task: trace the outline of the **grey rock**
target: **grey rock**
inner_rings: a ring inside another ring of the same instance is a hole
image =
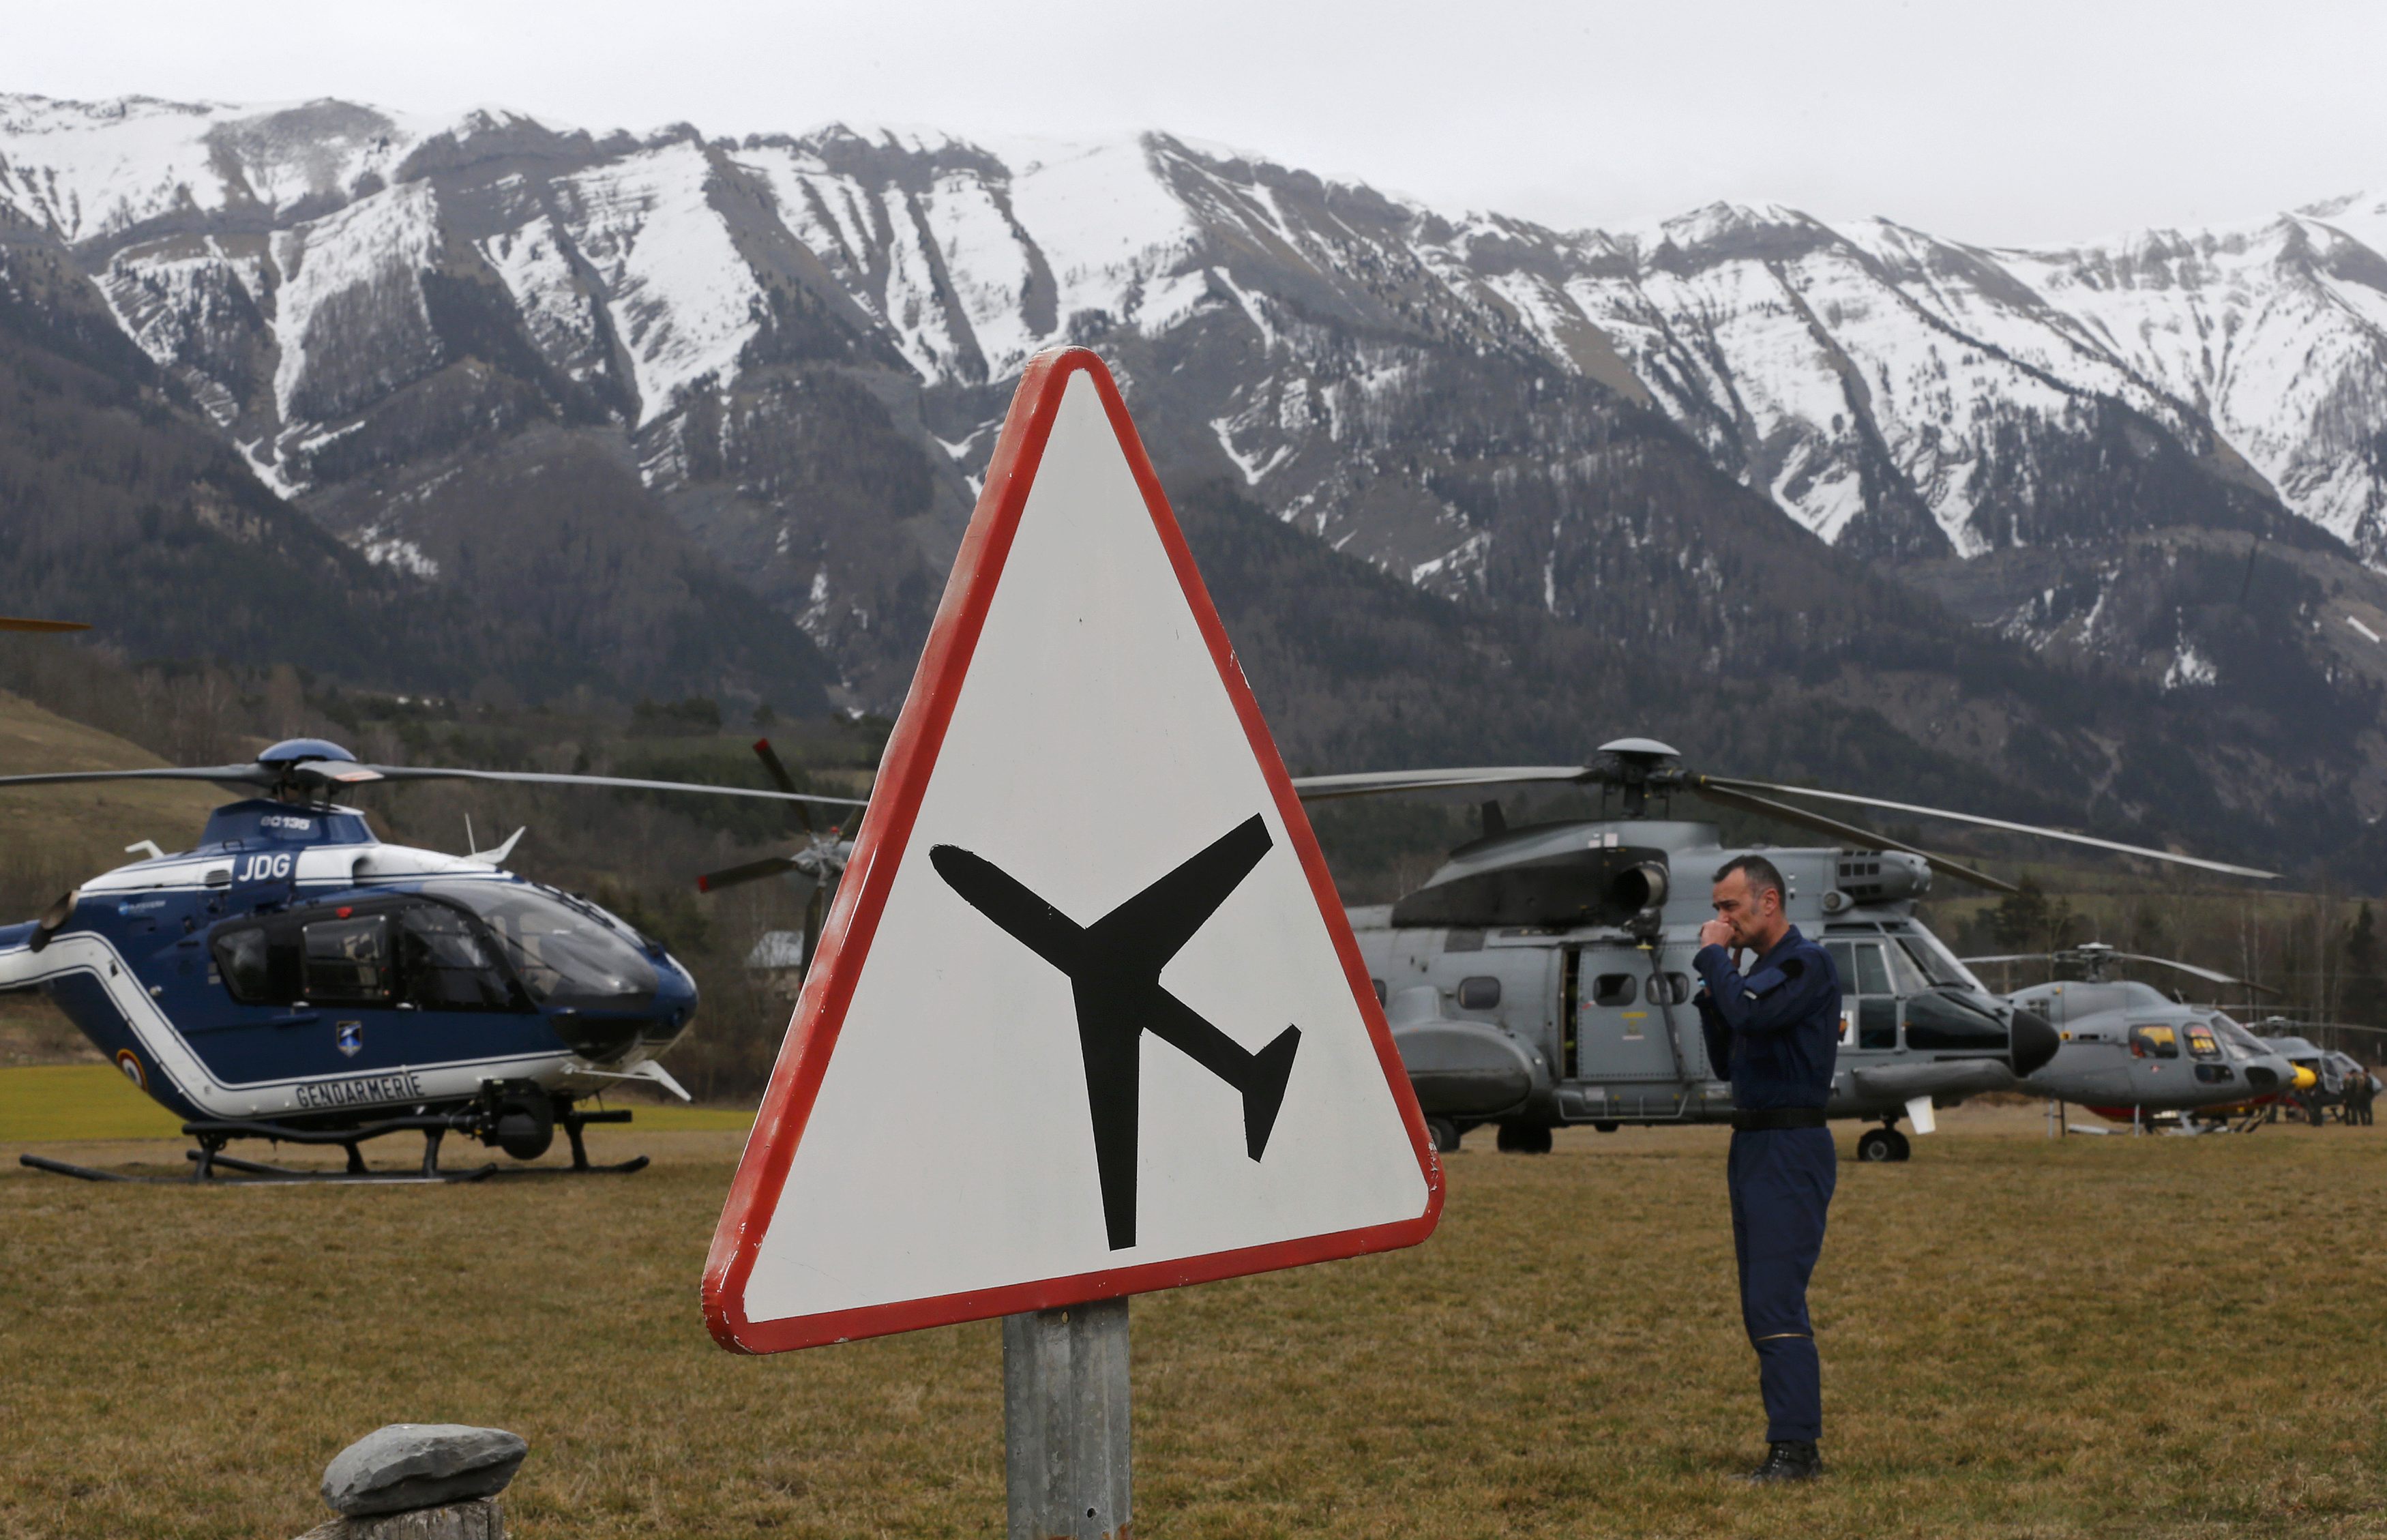
[[[453,1424],[393,1424],[383,1427],[342,1450],[326,1468],[320,1491],[327,1504],[347,1518],[401,1512],[495,1496],[506,1487],[527,1454],[527,1444],[516,1434],[502,1430]]]
[[[297,1540],[506,1540],[507,1533],[501,1506],[497,1498],[480,1498],[460,1503],[392,1514],[334,1519],[301,1536]]]

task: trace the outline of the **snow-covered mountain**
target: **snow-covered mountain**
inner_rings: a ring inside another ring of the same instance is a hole
[[[1495,214],[1459,215],[1166,133],[1083,142],[996,142],[842,126],[730,142],[689,129],[595,134],[492,108],[442,120],[329,100],[281,107],[0,96],[0,300],[11,249],[69,262],[122,331],[284,497],[387,571],[515,609],[683,548],[792,618],[830,655],[852,701],[886,707],[900,695],[1017,372],[1034,349],[1063,340],[1099,347],[1122,377],[1172,490],[1236,499],[1421,590],[1591,630],[1629,655],[1707,673],[1790,671],[1926,740],[1962,729],[1962,752],[2034,774],[2053,751],[2016,727],[2027,708],[1964,709],[1897,675],[1951,612],[2018,655],[2115,668],[2152,694],[2267,709],[2290,674],[2333,700],[2386,684],[2387,544],[2387,200],[2350,196],[2244,230],[2165,233],[2057,252],[1964,246],[1882,220],[1827,222],[1788,208],[1715,206],[1646,229],[1565,233]],[[2379,713],[2368,693],[2341,746],[2350,766]],[[2271,577],[2277,613],[2252,632],[2242,623]]]
[[[2201,464],[2275,499],[2376,563],[2387,549],[2387,200],[2350,196],[2245,230],[2152,234],[2107,246],[2040,253],[1963,246],[1878,219],[1832,225],[1788,208],[1714,206],[1641,232],[1562,234],[1494,216],[1457,218],[1162,134],[1096,143],[974,144],[931,133],[847,131],[713,143],[689,131],[595,138],[501,111],[441,121],[331,101],[273,110],[133,99],[88,104],[0,96],[0,206],[83,257],[130,335],[185,378],[272,482],[291,492],[318,483],[314,460],[365,411],[446,359],[433,286],[461,281],[500,291],[542,364],[641,432],[673,416],[691,392],[731,390],[796,292],[931,385],[1001,383],[1038,347],[1072,335],[1163,335],[1220,311],[1246,324],[1254,366],[1210,421],[1219,453],[1272,508],[1335,530],[1352,498],[1336,464],[1399,364],[1335,368],[1349,338],[1325,326],[1521,351],[1660,406],[1723,467],[1825,539],[1963,556],[2078,534],[2047,500],[2036,460],[2092,442],[2115,415],[2169,437]],[[1423,507],[1440,539],[1412,529],[1354,537],[1425,580],[1480,569],[1483,531]]]

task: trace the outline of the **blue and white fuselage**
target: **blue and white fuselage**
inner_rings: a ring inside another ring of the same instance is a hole
[[[194,850],[128,865],[85,883],[43,920],[0,928],[0,991],[39,987],[150,1096],[186,1119],[255,1121],[333,1130],[483,1100],[493,1086],[536,1088],[567,1100],[635,1077],[677,1089],[651,1059],[686,1029],[698,1004],[693,978],[663,948],[597,905],[501,871],[491,861],[384,843],[351,809],[257,799],[218,808]]]

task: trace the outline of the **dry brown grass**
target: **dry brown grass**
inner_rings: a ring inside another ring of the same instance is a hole
[[[1815,1296],[1825,1365],[1830,1478],[1809,1490],[1750,1493],[1727,1479],[1760,1452],[1752,1360],[1737,1335],[1716,1131],[1568,1133],[1549,1158],[1457,1155],[1442,1231],[1412,1252],[1145,1297],[1135,1305],[1139,1527],[1147,1536],[1625,1534],[1932,1536],[2387,1534],[2387,1433],[2375,1388],[2383,1374],[2381,1134],[2277,1127],[2247,1138],[2042,1141],[2030,1110],[1961,1111],[1902,1168],[1846,1167]],[[290,1536],[314,1521],[313,1478],[342,1444],[386,1420],[460,1420],[514,1427],[533,1444],[512,1506],[523,1536],[999,1534],[1003,1520],[998,1333],[990,1323],[755,1361],[720,1354],[698,1321],[696,1278],[739,1136],[631,1130],[608,1142],[661,1157],[639,1177],[427,1191],[101,1188],[24,1175],[0,1180],[0,1425],[10,1429],[0,1535]]]

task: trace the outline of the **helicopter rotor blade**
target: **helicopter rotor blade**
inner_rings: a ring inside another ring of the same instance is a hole
[[[2276,873],[2036,826],[1861,795],[1728,777],[1699,776],[1691,778],[1695,787],[1719,786],[1727,789],[1769,792],[1822,799],[2001,829],[2231,875],[2276,880]]]
[[[2241,987],[2279,998],[2282,991],[2247,979],[2168,958],[2108,950],[2100,945],[2093,953],[2095,959],[2104,962],[2130,961],[2167,967],[2215,983]],[[2092,954],[2076,949],[2052,953],[1960,957],[1964,965],[2034,962],[2055,963],[2086,963]]]
[[[2145,954],[2115,952],[2107,954],[2114,959],[2151,964],[2173,969],[2211,982],[2246,988],[2278,997],[2281,991],[2238,977],[2170,959]]]
[[[1579,782],[1592,773],[1583,766],[1467,767],[1396,772],[1372,772],[1295,777],[1291,783],[1303,801],[1314,801],[1408,791],[1541,782]]]
[[[792,776],[767,738],[755,740],[751,746],[771,779],[780,791],[790,796],[799,795],[799,790]],[[816,831],[808,808],[802,802],[797,802],[792,810],[803,832],[809,836]]]
[[[2019,892],[2015,886],[1943,856],[1865,828],[1767,799],[1714,785],[1705,776],[1694,780],[1692,789],[1706,800],[1768,816],[1854,842],[1859,848],[1896,850],[1924,859],[1933,870],[1980,887],[2009,895]]]
[[[91,626],[86,623],[24,617],[0,616],[0,631],[37,633],[60,633],[90,630]]]
[[[572,786],[587,786],[753,798],[787,802],[859,807],[866,804],[859,799],[720,785],[576,774],[478,770],[457,768],[373,765],[361,767],[390,780],[461,779]]]
[[[138,779],[205,781],[243,786],[272,786],[280,778],[272,768],[253,763],[228,765],[44,773],[0,776],[0,786],[72,783]]]
[[[699,890],[708,892],[716,891],[724,888],[770,877],[799,868],[800,864],[795,857],[778,856],[768,858],[702,875],[696,879]]]

